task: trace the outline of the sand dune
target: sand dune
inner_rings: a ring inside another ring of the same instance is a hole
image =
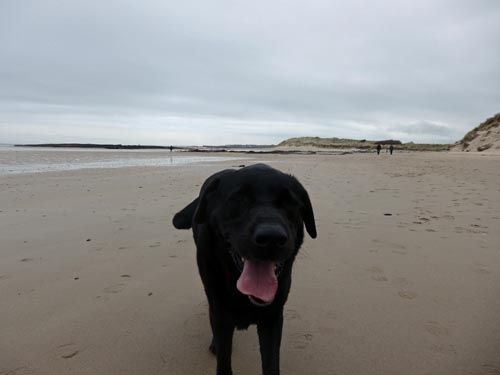
[[[488,119],[466,134],[463,139],[458,142],[452,149],[452,151],[478,152],[495,153],[500,153],[500,113]]]

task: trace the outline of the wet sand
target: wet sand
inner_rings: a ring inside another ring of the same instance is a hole
[[[121,168],[0,176],[0,374],[100,375],[119,374],[215,374],[215,360],[209,352],[210,333],[205,298],[197,272],[191,232],[174,230],[170,217],[193,199],[206,177],[222,168],[263,161],[297,176],[310,192],[317,220],[318,239],[307,238],[295,265],[292,291],[286,306],[281,365],[283,374],[388,374],[500,374],[500,155],[437,153],[401,153],[393,156],[366,154],[336,156],[252,155],[253,160],[216,162],[173,167]],[[234,340],[233,373],[245,375],[261,373],[255,326],[246,331],[237,332]]]

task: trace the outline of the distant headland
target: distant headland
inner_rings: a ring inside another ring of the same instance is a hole
[[[408,151],[446,151],[450,149],[451,145],[447,144],[417,144],[412,142],[404,143],[398,140],[383,140],[377,141],[334,138],[305,137],[287,139],[276,145],[232,144],[228,145],[178,146],[140,145],[108,144],[78,143],[54,143],[32,144],[15,144],[16,147],[72,148],[91,149],[136,150],[163,150],[193,152],[223,152],[246,153],[297,154],[337,154],[371,152],[376,149],[378,144],[389,146],[390,144],[394,145],[396,149]]]

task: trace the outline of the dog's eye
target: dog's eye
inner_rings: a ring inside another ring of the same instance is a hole
[[[287,189],[282,189],[278,195],[277,203],[281,206],[289,206],[293,205],[297,203],[297,201],[290,191]]]
[[[299,208],[300,208],[300,203],[293,193],[292,193],[287,189],[283,189],[278,196],[276,204],[278,208],[282,210],[286,215],[289,219],[293,221],[297,217]]]
[[[247,210],[250,201],[249,197],[242,194],[234,194],[228,199],[227,203],[227,212],[226,210],[227,216],[231,219],[236,219],[243,215]]]

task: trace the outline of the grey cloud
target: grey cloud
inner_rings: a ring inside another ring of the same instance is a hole
[[[388,130],[393,131],[401,131],[410,134],[426,134],[438,136],[448,136],[452,130],[450,127],[433,123],[421,121],[417,123],[406,125],[401,125],[397,127],[392,127]]]
[[[424,121],[421,121],[410,124],[400,124],[396,126],[387,127],[387,133],[403,139],[419,142],[444,143],[451,139],[455,139],[458,140],[463,134],[452,126]]]
[[[88,138],[120,137],[119,133],[106,130],[107,123],[122,129],[123,142],[134,142],[141,128],[181,143],[196,129],[198,139],[206,143],[216,134],[236,142],[247,143],[247,139],[272,142],[294,135],[345,136],[364,138],[398,135],[408,140],[452,141],[485,118],[499,111],[500,57],[500,4],[494,0],[467,1],[463,0],[419,1],[379,0],[369,3],[317,0],[307,3],[296,0],[270,2],[198,1],[168,2],[76,1],[68,3],[53,0],[20,2],[7,0],[0,5],[0,122],[5,138],[19,138],[7,125],[29,128],[35,135],[38,126],[50,129],[50,123],[59,123],[58,133],[70,137],[72,126],[88,130]],[[148,126],[140,121],[148,117]]]

